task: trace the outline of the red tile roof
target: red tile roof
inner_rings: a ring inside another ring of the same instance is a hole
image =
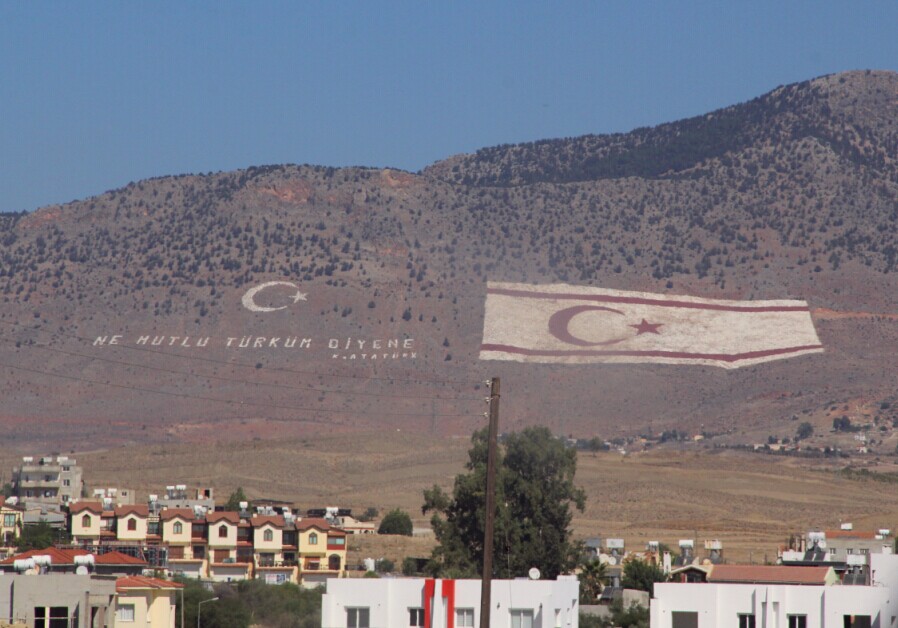
[[[722,564],[713,566],[707,578],[708,583],[755,583],[778,584],[818,585],[824,585],[827,577],[832,568],[823,566],[807,566],[731,565]]]
[[[179,589],[185,586],[180,583],[148,577],[140,576],[119,577],[116,581],[116,591],[120,593],[130,590],[137,589]]]
[[[103,511],[102,503],[89,501],[80,501],[74,503],[69,506],[69,510],[70,514],[75,514],[86,510],[100,515]]]
[[[250,519],[250,524],[255,527],[260,527],[269,524],[278,528],[283,528],[285,524],[284,516],[280,515],[269,516],[267,515],[255,515]]]
[[[116,551],[112,551],[96,556],[95,559],[95,564],[110,565],[136,565],[147,566],[148,564],[144,559],[138,558]]]
[[[168,521],[179,517],[186,521],[192,521],[196,519],[194,509],[184,508],[165,508],[160,514],[161,520]]]
[[[321,531],[329,531],[332,527],[324,518],[304,518],[301,520],[296,522],[296,529],[303,531],[314,527]]]
[[[825,533],[827,539],[841,538],[864,539],[874,540],[876,536],[876,533],[871,531],[864,531],[844,530],[838,529],[840,530],[827,530]]]
[[[240,515],[236,512],[226,512],[222,511],[220,512],[210,512],[206,514],[206,521],[210,523],[215,523],[220,521],[224,521],[236,525],[240,523]]]
[[[114,509],[115,517],[121,517],[133,514],[142,517],[149,517],[149,510],[147,505],[143,504],[144,505],[129,505],[119,506]]]
[[[49,555],[53,565],[70,565],[74,564],[74,557],[88,554],[88,551],[77,549],[59,549],[54,547],[50,547],[39,550],[29,550],[0,561],[0,565],[13,564],[15,560],[30,558],[37,555]]]

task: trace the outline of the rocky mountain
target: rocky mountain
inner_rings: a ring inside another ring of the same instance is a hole
[[[0,387],[4,445],[66,448],[123,441],[243,438],[377,427],[466,434],[482,423],[483,378],[502,375],[504,426],[543,422],[566,434],[607,437],[671,428],[725,432],[745,442],[767,433],[795,433],[791,420],[801,417],[823,428],[846,404],[857,420],[883,425],[882,438],[892,438],[889,408],[898,342],[898,74],[860,70],[782,87],[751,101],[697,117],[624,134],[587,136],[489,148],[438,162],[418,173],[375,169],[285,165],[144,180],[85,200],[22,214],[0,214]],[[826,353],[724,373],[708,367],[622,366],[534,366],[478,361],[486,281],[556,282],[723,298],[801,298],[809,301]]]

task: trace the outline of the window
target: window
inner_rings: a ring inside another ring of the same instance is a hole
[[[221,525],[218,529],[218,534],[219,538],[227,538],[228,534],[228,530],[226,525]]]
[[[127,523],[127,527],[128,531],[136,531],[137,529],[137,522],[136,518],[132,517],[128,519]]]
[[[63,479],[63,486],[65,486],[67,487],[71,485],[71,483],[69,479]]]
[[[843,624],[844,628],[871,628],[872,626],[871,616],[855,615],[843,615]]]
[[[92,521],[90,515],[85,514],[82,518],[81,523],[82,527],[85,528],[90,528],[92,524]]]
[[[265,542],[272,542],[273,540],[273,531],[269,529],[266,529],[263,534],[263,538]]]
[[[370,628],[370,613],[369,608],[347,608],[347,628]]]
[[[869,553],[869,550],[866,548],[862,548],[858,550],[861,555],[865,555]]]
[[[409,608],[409,627],[422,627],[425,625],[424,620],[424,608]]]
[[[837,549],[835,548],[828,548],[828,553],[829,551],[830,555],[835,556],[837,553]]]
[[[754,614],[739,614],[738,619],[739,623],[738,624],[739,628],[756,628],[755,619]]]
[[[807,615],[788,615],[788,628],[807,628]]]
[[[3,523],[4,527],[14,527],[16,523],[16,514],[4,514]]]
[[[183,533],[183,524],[180,522],[175,522],[173,526],[173,534],[179,535]]]
[[[204,545],[193,545],[193,555],[194,559],[200,560],[205,558],[205,549],[206,549]]]
[[[533,621],[534,615],[532,610],[513,609],[510,610],[511,622],[511,628],[533,628]]]
[[[847,548],[846,550],[846,554],[850,555],[853,554],[853,549],[851,548]]]
[[[345,545],[345,538],[343,537],[335,537],[330,539],[329,538],[328,543],[331,545]]]
[[[690,611],[672,611],[671,614],[672,624],[672,628],[698,628],[698,613]]]
[[[116,611],[116,621],[127,622],[135,622],[135,604],[118,604]]]
[[[457,628],[474,628],[474,609],[470,608],[468,609],[456,609],[456,619],[455,624]]]
[[[328,569],[336,571],[340,570],[341,560],[339,555],[331,555],[328,559]]]
[[[318,535],[314,532],[309,535],[309,544],[312,545],[317,545],[318,541]]]

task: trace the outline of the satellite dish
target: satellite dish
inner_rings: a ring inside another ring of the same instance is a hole
[[[87,567],[83,565],[81,565],[76,568],[75,574],[76,572],[76,575],[89,575],[89,571]]]
[[[534,567],[533,567],[529,570],[528,575],[531,581],[532,580],[539,580],[541,575],[541,574],[538,568]]]
[[[608,560],[608,564],[613,566],[616,565],[617,565],[617,558],[613,556],[609,556]]]

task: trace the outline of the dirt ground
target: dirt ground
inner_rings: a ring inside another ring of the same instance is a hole
[[[617,453],[579,454],[577,481],[587,492],[587,509],[572,521],[576,539],[591,536],[624,538],[629,549],[642,549],[650,539],[674,546],[680,538],[710,539],[721,539],[727,559],[739,561],[772,559],[790,532],[804,532],[813,527],[830,528],[851,520],[857,529],[898,528],[898,494],[891,483],[839,476],[836,467],[827,467],[804,460],[744,452],[698,449],[691,451],[652,451],[624,456]],[[226,442],[203,445],[130,446],[121,449],[75,453],[89,488],[112,486],[134,488],[142,498],[171,484],[214,487],[218,501],[224,501],[232,490],[241,485],[250,498],[273,498],[295,503],[300,509],[328,506],[348,507],[359,513],[373,505],[383,512],[397,507],[409,512],[417,528],[427,527],[429,518],[421,514],[422,490],[435,484],[450,488],[455,475],[463,471],[469,441],[402,432],[377,432],[355,435],[340,434],[299,440]],[[399,564],[405,555],[428,555],[434,538],[372,537],[352,539],[350,560],[386,557]],[[0,455],[4,481],[20,458],[7,450]]]

